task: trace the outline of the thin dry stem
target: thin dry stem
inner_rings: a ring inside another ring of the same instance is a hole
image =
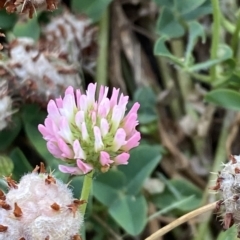
[[[209,211],[215,209],[216,205],[217,202],[214,202],[197,209],[189,213],[188,213],[181,217],[177,219],[171,223],[164,227],[158,230],[158,231],[151,235],[147,238],[144,240],[153,240],[157,239],[170,231],[175,228],[184,223],[197,216],[201,214]]]
[[[156,217],[154,220],[154,218],[150,220],[148,224],[149,232],[150,234],[151,232],[151,234],[155,232],[159,229],[160,225],[158,220]],[[148,211],[150,216],[155,213],[156,213],[156,208],[154,204],[152,203],[150,203],[148,209]],[[162,240],[162,238],[157,239],[160,240]]]

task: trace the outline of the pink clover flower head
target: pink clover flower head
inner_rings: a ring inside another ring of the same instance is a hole
[[[129,155],[129,151],[133,148],[139,145],[140,137],[140,133],[135,129],[138,124],[137,114],[140,104],[136,102],[125,117],[126,108],[128,101],[128,96],[119,95],[119,89],[113,88],[112,96],[108,98],[108,87],[101,86],[98,96],[96,95],[97,84],[90,83],[85,94],[78,90],[74,90],[71,86],[66,89],[64,97],[52,100],[48,103],[48,115],[43,125],[41,124],[37,127],[47,142],[47,147],[50,153],[57,158],[61,159],[70,165],[62,165],[58,168],[63,172],[73,174],[85,174],[94,169],[100,171],[105,172],[114,165],[128,164]]]

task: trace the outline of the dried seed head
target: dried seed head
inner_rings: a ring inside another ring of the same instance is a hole
[[[13,12],[28,14],[29,18],[32,18],[34,13],[38,8],[45,9],[51,11],[55,10],[57,7],[58,0],[1,0],[0,5],[0,9],[5,8],[8,13],[15,13]]]
[[[48,52],[44,50],[40,50],[38,45],[30,38],[18,38],[9,43],[6,47],[7,55],[4,59],[0,61],[0,78],[9,83],[9,87],[14,95],[20,96],[21,100],[24,102],[35,102],[45,107],[49,99],[58,97],[63,94],[66,87],[70,85],[76,87],[81,85],[81,80],[79,74],[79,63],[73,64],[67,60],[60,57],[56,54],[52,52]],[[0,103],[0,112],[1,110],[1,101]]]
[[[81,62],[83,68],[93,74],[96,62],[97,50],[97,29],[91,25],[91,21],[87,18],[82,16],[77,16],[67,11],[65,11],[61,16],[55,17],[43,28],[43,37],[40,41],[40,46],[47,51],[54,52],[63,58],[67,58],[71,62]]]
[[[71,240],[78,232],[83,220],[81,215],[78,210],[78,203],[73,198],[71,190],[63,183],[47,173],[37,173],[36,171],[23,176],[18,184],[18,188],[10,188],[9,192],[5,195],[6,199],[0,201],[0,240],[13,239],[23,239],[27,240],[46,239]],[[46,184],[46,179],[50,179],[48,178],[54,179],[54,183]],[[4,208],[6,205],[10,207],[9,209]],[[69,212],[70,205],[73,207]]]
[[[224,165],[223,169],[220,171],[216,180],[216,185],[210,188],[213,190],[218,191],[220,195],[223,198],[218,203],[216,207],[217,212],[219,210],[222,204],[224,207],[225,213],[223,223],[223,227],[225,230],[232,226],[233,224],[237,224],[236,225],[240,234],[240,156],[234,156],[230,155],[230,161]]]

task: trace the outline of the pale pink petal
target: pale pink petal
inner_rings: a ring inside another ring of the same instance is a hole
[[[129,97],[127,96],[123,96],[125,95],[121,94],[119,100],[118,105],[121,106],[127,107],[126,106],[128,102]]]
[[[61,136],[65,141],[66,142],[72,144],[73,140],[73,137],[72,132],[69,126],[68,120],[64,117],[61,117],[61,119],[59,125],[60,127],[58,128],[60,129],[58,132],[59,136]]]
[[[61,114],[64,116],[70,121],[72,120],[74,112],[76,108],[76,103],[73,95],[68,94],[64,96],[63,101],[63,107],[64,108],[60,109]]]
[[[96,112],[92,111],[91,114],[92,125],[93,127],[96,123],[97,119]]]
[[[126,165],[128,164],[128,160],[130,156],[130,154],[128,153],[121,153],[121,154],[115,157],[114,160],[115,164],[118,165]]]
[[[62,108],[63,106],[63,101],[61,97],[59,99],[58,97],[55,101],[58,108]]]
[[[104,95],[105,87],[101,85],[99,90],[98,99],[98,103],[100,103],[101,102]]]
[[[121,105],[120,107],[121,111],[121,122],[124,118],[126,110],[126,106],[125,105]]]
[[[133,148],[139,145],[139,140],[140,142],[141,136],[140,134],[137,130],[134,135],[129,139],[128,139],[126,144],[120,148],[123,149],[124,151],[128,151]]]
[[[85,116],[84,111],[78,111],[75,116],[75,123],[80,130],[81,130],[82,126],[82,124],[85,120]]]
[[[107,87],[101,86],[100,89],[100,91],[104,91],[100,93],[99,96],[98,100],[98,104],[101,104],[104,99],[107,99],[107,96],[109,88]]]
[[[113,131],[113,132],[117,130],[117,128],[118,128],[123,116],[122,115],[122,111],[121,107],[120,107],[117,105],[116,104],[113,108],[112,119],[111,117],[112,126],[111,131]]]
[[[92,170],[93,168],[91,165],[84,162],[79,159],[77,159],[77,162],[76,160],[78,168],[85,174],[86,174]]]
[[[126,111],[126,106],[128,102],[128,98],[130,97],[126,96],[123,96],[125,95],[121,94],[118,105],[120,107],[121,111],[121,120],[123,119]]]
[[[98,112],[97,111],[98,107],[98,103],[96,101],[93,105],[92,111]]]
[[[100,159],[99,159],[102,166],[108,166],[112,163],[115,162],[110,159],[110,155],[106,152],[105,151],[101,151],[100,154]]]
[[[94,132],[95,142],[94,144],[95,152],[97,152],[103,149],[104,145],[102,141],[101,132],[99,128],[100,127],[94,126]]]
[[[124,130],[125,129],[119,128],[116,133],[113,140],[113,144],[111,150],[116,151],[118,151],[122,146],[126,144],[125,138],[126,140],[126,134]]]
[[[119,89],[113,88],[112,97],[111,95],[110,104],[111,109],[112,108],[116,105],[117,105],[118,97],[119,93]]]
[[[47,148],[49,151],[54,157],[62,159],[62,152],[59,148],[55,142],[48,141],[47,144]]]
[[[43,128],[44,126],[38,126],[40,127],[39,130],[42,133],[45,140],[53,140],[58,137],[58,129],[55,123],[51,118],[47,117],[45,120],[44,124],[45,124],[45,129]]]
[[[52,100],[50,100],[47,106],[48,116],[56,122],[57,125],[61,115],[60,114],[59,110],[56,105],[56,103]]]
[[[139,110],[140,104],[137,102],[135,103],[134,104],[126,116],[125,115],[124,121],[128,121],[127,120],[131,115],[133,113],[137,114],[138,108]]]
[[[44,139],[48,141],[49,140],[51,139],[52,135],[50,132],[44,125],[40,124],[39,123],[38,128],[39,132],[42,134]]]
[[[60,137],[57,142],[59,148],[62,152],[61,156],[65,158],[72,159],[74,158],[74,155],[72,150]]]
[[[48,130],[52,133],[57,129],[58,130],[54,121],[54,120],[48,117],[47,117],[44,122],[45,125]],[[61,116],[59,119],[60,121]],[[52,127],[55,126],[56,128]]]
[[[80,109],[84,111],[85,112],[86,112],[88,108],[87,97],[86,95],[81,95],[80,102]]]
[[[123,122],[123,127],[127,134],[128,135],[132,132],[133,128],[134,130],[135,128],[138,124],[137,118],[137,114],[135,113],[131,113],[127,119],[123,121],[124,123]]]
[[[76,97],[77,107],[80,111],[80,105],[81,93],[80,89],[77,89],[76,92]]]
[[[59,165],[58,167],[61,172],[66,173],[73,175],[83,175],[84,173],[77,167],[72,167],[63,165]]]
[[[95,96],[97,84],[90,83],[88,86],[87,91],[86,89],[87,101],[88,106],[93,105],[95,101]]]
[[[110,110],[110,102],[108,98],[104,98],[106,99],[103,99],[99,105],[98,110],[98,114],[100,117],[104,117],[105,118],[108,114]]]
[[[81,126],[82,138],[85,142],[86,141],[89,139],[89,135],[87,129],[86,124],[84,121]]]
[[[73,97],[74,95],[74,88],[71,86],[67,87],[67,89],[65,91],[65,95],[68,94],[72,95]]]
[[[109,125],[108,121],[104,118],[102,118],[100,124],[100,128],[102,137],[105,137],[106,135],[109,131]]]
[[[73,144],[73,149],[75,154],[74,158],[77,159],[84,159],[84,160],[86,159],[86,155],[81,146],[79,140],[75,140]]]

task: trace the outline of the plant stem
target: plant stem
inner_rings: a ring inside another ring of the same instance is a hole
[[[105,13],[103,15],[100,21],[99,26],[99,35],[98,39],[99,51],[97,60],[96,81],[98,84],[98,88],[102,85],[106,85],[107,81],[107,77],[108,73],[107,69],[108,57],[108,50],[109,30],[109,13],[108,8]],[[92,179],[94,171],[91,171],[91,172],[85,175],[80,200],[84,200],[87,202],[91,189],[92,185]],[[87,203],[80,206],[80,211],[84,216],[86,209]]]
[[[94,171],[92,169],[92,171],[85,175],[84,178],[83,186],[81,194],[80,200],[83,200],[87,202],[83,204],[80,207],[80,211],[84,217],[84,215],[86,210],[88,198],[89,198],[89,195],[91,191],[93,175]]]
[[[221,18],[221,23],[223,27],[228,33],[233,34],[235,31],[235,25],[232,23],[222,15]]]
[[[103,15],[100,21],[99,26],[98,48],[99,50],[97,60],[96,78],[96,82],[98,83],[98,87],[99,89],[100,85],[105,85],[107,84],[108,68],[108,52],[109,32],[109,13],[108,8],[105,13]]]
[[[231,47],[233,51],[233,56],[236,57],[237,57],[238,49],[239,34],[240,28],[240,17],[239,15],[237,22],[236,27],[231,40]]]
[[[184,223],[197,216],[208,211],[215,209],[216,205],[216,202],[214,202],[197,209],[189,213],[188,213],[181,217],[177,219],[171,223],[164,227],[160,229],[156,232],[144,240],[153,240],[157,239],[173,229]]]
[[[161,74],[163,83],[164,83],[164,87],[169,91],[170,91],[173,89],[177,87],[175,85],[174,87],[173,77],[169,67],[169,65],[166,60],[166,59],[162,57],[159,57],[157,58],[159,66],[161,70]],[[171,102],[170,103],[170,107],[175,120],[176,120],[180,119],[181,115],[181,112],[179,106],[179,102],[177,98],[173,98]]]
[[[192,91],[192,83],[191,79],[188,74],[183,71],[180,68],[177,72],[177,78],[176,87],[177,89],[179,84],[180,94],[180,98],[179,96],[178,100],[180,104],[180,109],[181,107],[183,111],[181,112],[183,113],[187,112],[187,104],[188,100],[187,99],[189,95]],[[182,39],[177,39],[170,42],[173,54],[179,58],[182,58],[184,55],[184,44]]]
[[[190,76],[193,76],[191,77],[195,78],[200,81],[204,83],[206,83],[210,84],[211,83],[211,79],[210,76],[201,74],[199,73],[193,72],[189,72]]]
[[[216,59],[217,57],[217,52],[219,43],[220,33],[221,13],[220,15],[220,13],[219,0],[211,0],[213,9],[213,28],[212,26],[213,31],[211,49],[211,60]],[[216,65],[212,66],[210,72],[212,82],[213,81],[215,81],[216,77]]]

